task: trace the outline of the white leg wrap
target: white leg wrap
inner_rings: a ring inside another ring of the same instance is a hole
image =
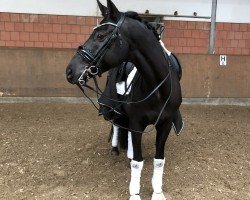
[[[131,198],[128,200],[141,200],[140,196],[138,195],[134,195],[129,197]]]
[[[128,133],[128,144],[127,157],[132,160],[133,158],[133,152],[132,137],[130,130]]]
[[[131,178],[129,187],[129,191],[131,196],[132,199],[132,197],[138,199],[139,194],[140,192],[140,183],[141,173],[143,166],[144,161],[139,162],[132,160],[130,164],[131,164]],[[138,197],[135,197],[136,196]]]
[[[152,180],[152,185],[154,193],[159,194],[163,192],[162,190],[163,174],[164,166],[165,162],[165,158],[163,159],[154,159],[154,168]]]
[[[117,147],[118,145],[118,130],[119,128],[117,126],[113,125],[113,132],[112,143],[112,147]]]
[[[164,196],[163,192],[158,194],[157,193],[153,193],[151,200],[166,200],[165,196]]]

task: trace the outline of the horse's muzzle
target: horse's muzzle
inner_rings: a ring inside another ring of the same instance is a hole
[[[73,70],[69,68],[67,68],[66,73],[66,77],[69,83],[74,84],[76,83],[74,76]]]

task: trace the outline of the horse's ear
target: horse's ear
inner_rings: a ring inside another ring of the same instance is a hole
[[[109,16],[111,19],[116,21],[117,20],[120,18],[120,13],[116,6],[115,5],[111,0],[107,0],[107,4]]]
[[[98,5],[103,17],[105,17],[106,16],[108,12],[107,13],[108,8],[106,6],[102,5],[100,1],[98,0],[97,1]]]

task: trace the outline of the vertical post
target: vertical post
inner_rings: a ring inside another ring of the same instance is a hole
[[[212,4],[211,17],[210,35],[209,51],[209,54],[214,54],[215,39],[215,35],[216,21],[217,4],[217,0],[212,0]]]
[[[99,23],[99,16],[101,15],[98,4],[96,2],[96,27]]]

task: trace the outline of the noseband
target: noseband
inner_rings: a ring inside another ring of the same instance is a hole
[[[103,44],[99,49],[97,53],[94,55],[92,51],[87,48],[83,45],[82,45],[78,48],[77,53],[79,55],[85,60],[89,63],[89,64],[82,73],[78,80],[78,83],[83,86],[85,83],[84,76],[86,76],[88,81],[89,78],[90,80],[90,76],[95,76],[101,74],[100,63],[105,55],[108,49],[115,41],[118,37],[120,40],[120,45],[122,45],[122,41],[120,33],[120,29],[124,21],[125,17],[123,13],[121,13],[121,17],[117,23],[117,24],[109,22],[101,24],[95,27],[94,30],[98,29],[98,28],[103,26],[110,25],[115,27],[110,36]]]

